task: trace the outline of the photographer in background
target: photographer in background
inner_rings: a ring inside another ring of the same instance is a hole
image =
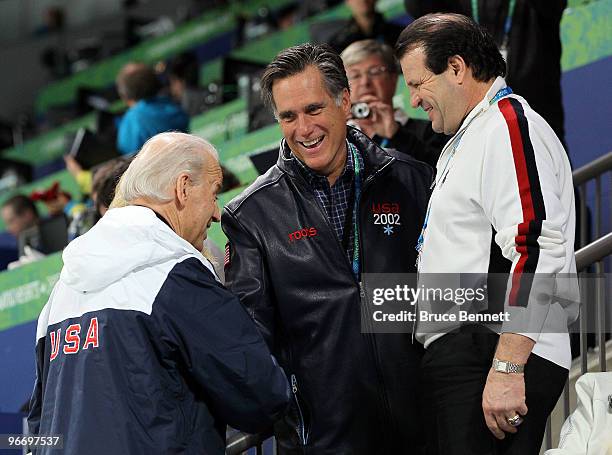
[[[396,91],[398,76],[398,66],[390,46],[373,40],[362,40],[349,45],[341,54],[350,85],[350,96],[352,105],[350,123],[358,128],[382,147],[395,149],[435,167],[441,150],[447,139],[444,135],[433,132],[430,122],[411,118],[402,110],[393,108],[393,97]]]

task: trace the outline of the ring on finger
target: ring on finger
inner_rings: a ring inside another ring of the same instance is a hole
[[[506,419],[509,425],[516,427],[520,425],[523,421],[524,419],[518,414],[517,413],[514,417]]]

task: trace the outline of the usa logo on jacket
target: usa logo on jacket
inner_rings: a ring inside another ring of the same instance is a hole
[[[373,215],[373,224],[382,226],[383,233],[388,236],[393,235],[395,226],[401,225],[400,208],[400,204],[395,202],[381,202],[377,203],[372,203],[371,212]]]

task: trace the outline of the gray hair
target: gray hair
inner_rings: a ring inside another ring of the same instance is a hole
[[[369,57],[373,55],[379,56],[389,71],[393,73],[399,73],[398,63],[394,55],[394,50],[389,45],[371,39],[354,42],[344,49],[344,51],[340,54],[345,67],[357,64]]]
[[[208,159],[212,158],[218,162],[218,153],[210,143],[199,137],[188,134],[176,132],[167,132],[158,134],[147,141],[122,176],[117,187],[115,199],[112,206],[128,205],[138,199],[143,198],[159,203],[173,201],[172,188],[179,176],[184,173],[188,175],[195,186],[200,183],[201,177]]]
[[[319,70],[323,78],[326,90],[331,97],[335,99],[337,105],[341,104],[343,91],[349,89],[348,79],[340,56],[327,44],[320,44],[304,43],[281,51],[266,68],[261,79],[261,95],[265,104],[276,113],[276,108],[272,93],[272,89],[274,82],[300,73],[306,70],[309,66],[313,66]]]

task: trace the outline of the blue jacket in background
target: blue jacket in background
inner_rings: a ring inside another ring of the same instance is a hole
[[[119,124],[117,139],[117,147],[122,154],[131,154],[137,152],[148,139],[157,134],[162,132],[171,131],[188,132],[189,118],[185,112],[175,103],[168,97],[161,96],[139,101],[126,112]]]

